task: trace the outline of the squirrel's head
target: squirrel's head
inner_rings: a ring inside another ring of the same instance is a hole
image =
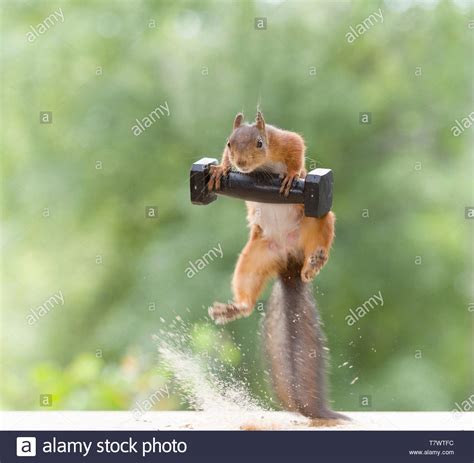
[[[255,124],[250,124],[242,123],[244,117],[242,113],[238,113],[234,120],[232,133],[227,142],[227,149],[229,154],[229,158],[232,164],[238,171],[246,173],[253,171],[265,163],[267,156],[267,137],[265,127],[265,122],[262,113],[258,111],[256,117]]]

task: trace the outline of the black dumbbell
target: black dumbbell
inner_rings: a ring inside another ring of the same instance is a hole
[[[265,203],[298,204],[304,204],[304,212],[307,217],[322,217],[330,211],[332,204],[333,180],[332,170],[319,168],[309,172],[304,179],[295,180],[287,196],[280,194],[281,179],[278,174],[270,174],[256,171],[249,174],[231,172],[221,178],[221,186],[219,190],[209,191],[207,186],[210,178],[210,166],[219,164],[216,158],[203,158],[192,165],[190,176],[190,183],[191,203],[199,205],[206,205],[216,200],[218,194],[250,201]]]

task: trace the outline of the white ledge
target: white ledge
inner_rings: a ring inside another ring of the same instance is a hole
[[[266,430],[474,430],[474,413],[470,412],[457,413],[451,412],[344,412],[352,421],[330,426],[326,423],[317,422],[311,425],[311,421],[299,415],[286,412],[269,411],[261,412],[230,412],[224,410],[220,413],[194,411],[149,411],[138,417],[131,412],[67,411],[0,412],[0,430],[164,430],[251,430],[255,429]]]

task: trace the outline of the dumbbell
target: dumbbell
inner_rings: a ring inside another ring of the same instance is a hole
[[[279,192],[281,185],[281,179],[279,175],[255,171],[247,174],[236,172],[231,172],[221,177],[221,185],[219,190],[208,190],[208,184],[210,177],[210,167],[218,164],[217,159],[209,158],[203,158],[192,165],[190,173],[190,191],[192,204],[201,205],[206,205],[216,200],[218,195],[223,195],[249,201],[264,203],[291,204],[304,204],[304,212],[307,217],[322,217],[330,211],[332,205],[333,187],[333,175],[331,169],[318,168],[309,172],[304,179],[298,179],[294,181],[287,197]]]

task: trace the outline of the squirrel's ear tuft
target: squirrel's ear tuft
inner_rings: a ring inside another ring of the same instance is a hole
[[[256,121],[256,126],[260,131],[264,131],[265,129],[265,122],[263,116],[263,115],[259,109],[257,112],[255,123]]]
[[[240,126],[244,118],[244,117],[243,113],[238,113],[234,119],[233,128],[236,129]]]

